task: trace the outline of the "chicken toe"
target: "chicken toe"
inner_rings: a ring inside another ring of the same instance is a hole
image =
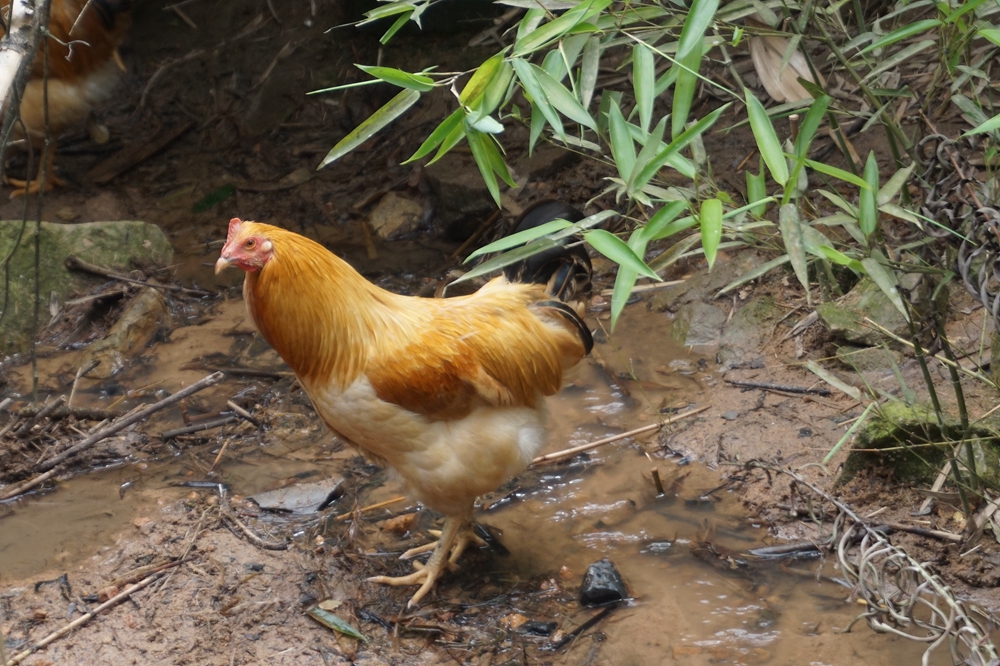
[[[414,607],[433,587],[438,578],[444,570],[452,568],[469,544],[482,542],[472,531],[470,523],[460,518],[447,517],[440,538],[435,542],[406,551],[400,559],[408,559],[433,549],[430,559],[411,574],[399,577],[377,576],[367,579],[372,582],[396,586],[411,585],[421,585],[408,603],[408,607]]]

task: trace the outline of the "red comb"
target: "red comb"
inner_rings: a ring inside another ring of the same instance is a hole
[[[227,245],[239,232],[241,227],[242,221],[238,218],[232,218],[229,223],[227,239]]]

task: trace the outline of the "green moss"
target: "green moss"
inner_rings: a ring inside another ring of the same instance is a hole
[[[951,454],[954,444],[941,443],[945,438],[932,410],[925,406],[908,406],[900,402],[891,402],[879,407],[862,427],[836,483],[843,484],[853,479],[860,470],[868,468],[891,469],[897,481],[925,484],[932,483],[941,468]],[[992,485],[1000,485],[1000,423],[994,420],[986,420],[973,425],[970,435],[975,438],[973,448],[977,471],[984,480]],[[946,417],[946,426],[952,430],[958,430],[960,426],[958,418]],[[883,452],[870,449],[891,449]]]

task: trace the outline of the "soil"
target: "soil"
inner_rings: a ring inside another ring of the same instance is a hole
[[[551,403],[550,451],[630,430],[694,407],[708,410],[655,434],[628,438],[562,464],[531,469],[481,502],[478,515],[503,544],[471,553],[420,609],[405,610],[410,591],[367,583],[368,575],[405,573],[397,554],[425,540],[438,519],[406,500],[362,513],[358,508],[396,498],[399,483],[326,432],[280,359],[255,336],[242,306],[237,272],[212,273],[231,216],[271,222],[319,239],[379,285],[405,293],[433,295],[457,265],[453,255],[474,226],[441,223],[442,197],[432,184],[469,167],[462,151],[438,171],[400,165],[455,102],[445,93],[431,94],[387,132],[320,172],[315,165],[331,146],[393,93],[381,85],[307,97],[310,90],[363,78],[352,62],[468,69],[493,51],[467,45],[489,18],[427,35],[404,34],[381,50],[375,34],[330,28],[356,9],[336,2],[277,3],[204,0],[183,5],[192,27],[158,1],[139,4],[123,55],[128,67],[118,94],[96,114],[111,131],[112,142],[102,147],[79,135],[64,138],[57,165],[69,185],[45,196],[43,218],[71,222],[137,218],[163,227],[176,249],[174,280],[220,293],[211,299],[170,295],[173,322],[123,371],[110,380],[79,380],[74,406],[122,412],[163,397],[221,367],[243,371],[85,452],[51,487],[0,507],[0,630],[9,658],[149,574],[149,567],[174,562],[163,576],[22,663],[46,664],[610,663],[901,663],[916,660],[921,646],[859,628],[841,635],[857,614],[844,588],[816,581],[816,562],[735,570],[717,549],[738,553],[758,544],[815,538],[815,526],[796,518],[796,498],[787,480],[743,468],[751,459],[794,468],[865,515],[879,510],[887,521],[906,522],[925,495],[876,468],[841,486],[832,485],[846,452],[818,466],[863,408],[848,396],[740,389],[729,380],[811,388],[823,385],[802,363],[832,358],[836,345],[818,324],[793,337],[787,333],[809,311],[794,277],[776,272],[721,300],[704,291],[689,297],[722,307],[729,318],[766,295],[778,310],[755,348],[726,364],[677,345],[669,333],[673,313],[652,308],[655,291],[630,305],[614,334],[607,334],[606,302],[596,298],[589,319],[600,332],[593,356]],[[507,158],[526,183],[505,195],[506,222],[532,201],[554,197],[581,205],[602,191],[606,168],[584,161],[538,160],[515,148]],[[899,534],[894,539],[941,574],[954,590],[990,612],[1000,608],[997,544],[985,538],[973,556],[963,558],[956,544]],[[578,603],[586,566],[605,556],[621,570],[633,599],[575,635],[573,630],[603,612]],[[83,341],[68,341],[55,327],[41,343],[38,397],[64,395],[80,366]],[[247,496],[305,482],[331,483],[337,499],[320,513],[289,514],[263,511]],[[394,240],[371,239],[365,226],[372,208],[391,190],[421,204],[423,213]],[[46,440],[7,435],[0,439],[0,483],[13,484],[32,476]],[[100,185],[89,176],[115,148],[136,146],[190,125],[159,153]],[[739,130],[706,143],[719,180],[741,190],[736,165],[753,150],[751,136]],[[953,290],[950,330],[956,347],[977,350],[984,318],[970,297]],[[227,399],[252,412],[262,425],[237,421],[212,430],[164,438],[161,433],[224,411]],[[15,359],[4,362],[0,396],[28,403],[32,387],[31,366]],[[306,615],[317,603],[366,635],[363,641],[332,631]],[[54,422],[48,442],[66,441],[99,426],[96,421],[70,417]],[[895,374],[844,372],[842,380],[901,393]],[[959,533],[955,508],[942,501],[919,525]],[[996,397],[971,385],[965,399],[974,416],[988,412]],[[692,261],[675,267],[668,279],[704,275],[708,267]],[[613,270],[595,257],[597,291],[612,287]],[[905,360],[900,370],[907,387],[923,385],[917,363]],[[0,216],[20,218],[23,202],[0,204]],[[510,146],[526,144],[526,129],[510,127]],[[667,493],[656,496],[653,469],[664,479]],[[716,272],[742,258],[722,254]]]

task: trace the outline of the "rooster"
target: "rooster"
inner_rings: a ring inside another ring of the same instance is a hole
[[[50,132],[53,139],[66,128],[86,118],[92,109],[108,97],[117,83],[122,66],[117,50],[125,35],[132,0],[52,0],[50,8],[49,29],[52,38],[48,42],[49,57],[47,78],[48,116]],[[45,136],[45,94],[43,84],[45,73],[45,50],[42,44],[34,61],[19,107],[23,126],[19,123],[15,125],[16,138],[27,138],[35,149],[41,149]],[[16,188],[11,197],[40,191],[40,181],[8,180]],[[65,184],[53,174],[55,145],[49,151],[46,189]],[[0,7],[5,16],[8,8]]]
[[[394,294],[371,284],[345,262],[318,243],[278,227],[233,218],[215,271],[234,265],[246,272],[243,292],[246,306],[261,335],[291,367],[323,420],[334,433],[363,450],[371,459],[394,468],[413,495],[423,504],[446,515],[439,541],[403,553],[404,560],[433,549],[427,564],[402,577],[376,576],[370,581],[392,585],[420,585],[408,604],[413,607],[430,591],[445,568],[455,564],[462,552],[477,539],[471,531],[474,500],[526,469],[546,439],[544,397],[558,392],[564,372],[592,350],[592,335],[576,310],[546,293],[543,285],[511,283],[504,277],[495,278],[472,295],[443,299],[427,299]]]

